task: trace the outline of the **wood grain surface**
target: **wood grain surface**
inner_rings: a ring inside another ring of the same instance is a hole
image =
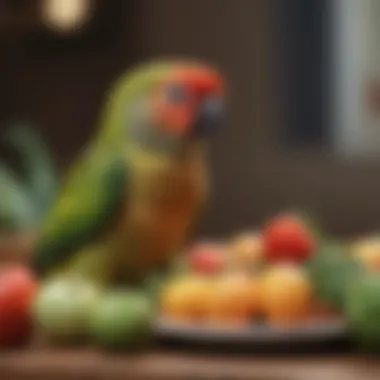
[[[0,354],[0,369],[1,379],[37,379],[41,380],[68,379],[119,379],[175,380],[179,379],[190,380],[225,380],[230,379],[255,380],[376,380],[380,378],[380,364],[375,360],[351,357],[329,358],[298,358],[294,357],[282,358],[256,358],[252,356],[237,357],[227,356],[201,356],[193,353],[185,354],[161,353],[155,352],[129,356],[119,355],[106,355],[92,350],[84,351],[69,351],[27,350]]]

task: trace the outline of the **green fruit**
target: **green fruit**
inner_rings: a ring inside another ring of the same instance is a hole
[[[363,273],[363,269],[360,263],[354,259],[348,254],[345,246],[335,242],[329,242],[324,244],[312,258],[308,264],[308,269],[314,288],[316,298],[329,304],[338,310],[342,310],[344,303],[347,286],[355,280],[359,275]]]
[[[73,342],[79,340],[87,334],[88,330],[90,317],[94,308],[98,301],[100,296],[100,292],[96,287],[89,283],[79,279],[67,278],[60,278],[48,282],[41,288],[34,304],[34,317],[37,324],[45,335],[50,339],[59,342]]]
[[[375,274],[367,273],[354,282],[348,289],[346,297],[345,308],[347,321],[351,332],[356,339],[361,343],[366,344],[374,344],[380,346],[380,277]]]
[[[150,336],[153,313],[151,302],[148,296],[142,292],[132,291],[116,291],[106,295],[101,301],[95,309],[91,322],[91,330],[94,341],[105,348],[110,349],[136,349],[148,340],[146,339]]]

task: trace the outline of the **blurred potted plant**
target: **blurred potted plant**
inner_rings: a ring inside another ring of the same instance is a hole
[[[44,216],[54,199],[58,180],[52,158],[46,146],[38,134],[30,127],[18,124],[14,124],[9,127],[3,136],[4,142],[14,148],[20,159],[21,165],[21,171],[13,170],[7,162],[0,162],[0,261],[25,261],[29,256],[33,242],[34,233],[38,228]]]

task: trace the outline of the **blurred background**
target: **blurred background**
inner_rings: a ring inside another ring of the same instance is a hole
[[[306,209],[320,217],[328,230],[334,233],[346,235],[377,229],[380,225],[380,134],[379,126],[380,90],[377,79],[380,67],[377,23],[380,7],[377,0],[237,0],[194,0],[190,1],[110,0],[0,0],[0,128],[4,128],[10,120],[26,120],[36,127],[50,148],[62,174],[94,130],[108,88],[121,72],[139,62],[160,56],[190,56],[213,62],[224,71],[230,85],[230,101],[226,128],[212,144],[210,155],[214,193],[199,233],[216,236],[254,226],[281,209],[294,208]]]

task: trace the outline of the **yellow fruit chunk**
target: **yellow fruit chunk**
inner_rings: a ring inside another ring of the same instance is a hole
[[[380,238],[368,238],[366,239],[362,239],[353,244],[351,251],[354,257],[356,257],[367,269],[372,270],[380,270]]]
[[[281,265],[270,268],[264,275],[262,281],[263,303],[264,311],[270,325],[281,326],[297,323],[307,318],[310,313],[310,307],[312,300],[312,288],[309,280],[303,269],[294,265]]]
[[[230,325],[237,326],[249,324],[251,318],[253,306],[254,306],[252,292],[252,284],[249,277],[242,273],[226,273],[217,279],[213,291],[213,295],[210,300],[208,306],[208,322],[213,324],[222,325]]]
[[[211,297],[212,285],[210,281],[200,277],[191,276],[177,279],[165,286],[161,298],[161,312],[164,317],[179,321],[190,322],[194,322],[203,319],[207,311],[208,304]]]
[[[231,258],[233,263],[242,265],[253,266],[257,264],[261,261],[263,251],[262,247],[262,243],[260,234],[256,233],[246,233],[240,235],[233,239],[229,247]]]
[[[257,275],[250,278],[248,286],[249,287],[248,292],[249,292],[248,297],[251,317],[254,318],[263,316],[263,289],[262,284],[261,277]]]

